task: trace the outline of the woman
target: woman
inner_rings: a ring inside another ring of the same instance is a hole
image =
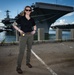
[[[19,32],[20,32],[20,38],[19,49],[19,53],[17,62],[17,66],[16,71],[21,74],[24,72],[21,70],[21,65],[24,54],[25,48],[27,44],[27,48],[26,61],[26,65],[30,68],[32,68],[32,65],[30,63],[31,49],[32,48],[33,36],[34,35],[36,31],[36,27],[34,19],[30,17],[30,15],[32,11],[31,7],[30,6],[26,6],[24,10],[24,15],[19,18],[13,23],[13,27]],[[19,29],[17,25],[20,25],[20,27]]]

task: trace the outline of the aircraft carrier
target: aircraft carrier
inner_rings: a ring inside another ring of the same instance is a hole
[[[33,10],[32,14],[31,15],[35,20],[37,27],[38,28],[44,28],[45,33],[48,33],[49,31],[49,29],[51,25],[52,24],[58,19],[63,16],[74,11],[74,8],[70,6],[59,5],[57,4],[44,3],[40,2],[36,2],[36,3],[31,5],[31,6]],[[11,28],[11,24],[18,18],[22,15],[19,14],[22,14],[23,11],[21,11],[17,16],[16,14],[15,18],[10,18],[9,14],[9,10],[7,10],[6,13],[6,18],[3,19],[2,22],[3,23],[10,28]]]

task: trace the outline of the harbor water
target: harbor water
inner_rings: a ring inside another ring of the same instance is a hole
[[[3,31],[4,32],[0,32],[0,42],[4,40],[6,42],[15,42],[16,41],[16,37],[14,33],[13,32],[9,32]],[[53,30],[49,30],[49,40],[55,40],[56,38],[56,31],[52,29]],[[70,39],[70,31],[63,31],[62,34],[62,39],[66,40],[69,39]]]

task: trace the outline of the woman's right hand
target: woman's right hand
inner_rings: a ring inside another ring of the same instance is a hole
[[[22,36],[26,35],[25,34],[21,29],[20,34]]]

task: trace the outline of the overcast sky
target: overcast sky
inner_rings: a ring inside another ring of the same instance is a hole
[[[32,3],[38,2],[42,2],[56,4],[57,2],[57,4],[70,6],[74,7],[74,0],[0,0],[0,20],[6,17],[6,13],[5,12],[6,10],[10,10],[10,17],[14,18],[17,14],[23,10],[26,5],[32,5]],[[56,24],[61,23],[74,23],[74,12],[72,13],[71,13],[67,15],[62,17],[56,21]],[[0,23],[0,25],[1,25],[1,24]]]

